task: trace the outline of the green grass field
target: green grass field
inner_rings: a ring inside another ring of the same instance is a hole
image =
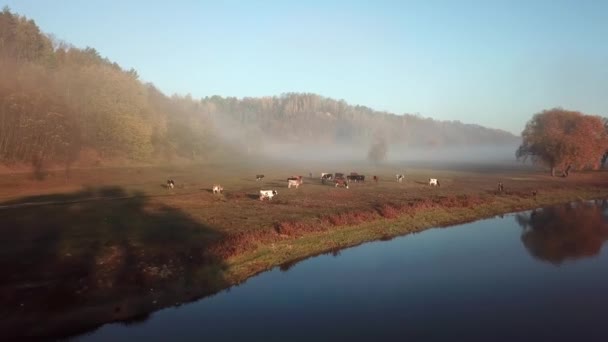
[[[313,255],[365,242],[518,210],[556,203],[608,196],[608,174],[604,172],[573,173],[569,178],[554,178],[537,170],[510,165],[386,165],[379,167],[364,164],[308,165],[270,163],[118,168],[73,170],[68,179],[64,172],[51,173],[44,181],[35,181],[27,174],[7,174],[0,178],[0,264],[6,275],[0,283],[1,316],[0,331],[46,333],[65,331],[62,322],[77,320],[82,328],[112,320],[125,319],[182,301],[188,301],[240,282],[261,271]],[[349,172],[366,174],[368,181],[345,189],[322,184],[319,178],[321,172]],[[304,175],[304,184],[298,189],[287,189],[286,177]],[[271,201],[259,201],[259,189],[275,189],[280,193]],[[211,194],[212,184],[221,184],[226,191],[221,195]],[[441,188],[427,186],[428,178],[439,178]],[[168,189],[163,185],[169,177],[176,181],[176,189]],[[394,174],[406,172],[404,183],[397,183]],[[505,193],[496,194],[498,180],[505,184]],[[264,180],[256,183],[255,174],[265,174]],[[380,178],[378,183],[371,181],[372,174]]]

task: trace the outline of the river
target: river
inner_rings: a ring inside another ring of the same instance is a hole
[[[139,322],[109,324],[75,339],[83,341],[131,341],[135,340],[224,341],[264,340],[269,341],[362,341],[385,340],[440,341],[608,341],[604,315],[608,306],[608,252],[601,247],[608,236],[608,209],[606,201],[575,203],[502,216],[447,228],[437,228],[387,241],[379,241],[305,260],[289,267],[279,267],[259,275],[238,286],[196,302],[162,310]]]

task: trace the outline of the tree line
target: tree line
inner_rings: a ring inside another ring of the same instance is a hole
[[[295,142],[333,144],[370,144],[380,133],[389,144],[435,147],[461,145],[497,145],[517,142],[517,137],[503,130],[486,128],[478,125],[464,124],[458,121],[440,121],[409,114],[398,115],[374,110],[364,106],[350,105],[342,100],[337,100],[310,93],[287,93],[278,96],[255,98],[243,98],[212,96],[201,100],[218,126],[241,130],[245,129],[249,136],[265,136],[286,142]]]
[[[36,168],[41,168],[48,163],[61,163],[68,165],[85,156],[101,160],[112,158],[122,158],[145,161],[160,157],[164,158],[185,157],[191,159],[205,159],[215,142],[209,119],[204,115],[202,103],[189,97],[167,97],[152,85],[141,82],[135,70],[124,70],[118,65],[103,57],[93,48],[80,49],[54,40],[42,33],[33,21],[13,13],[6,8],[0,13],[0,111],[0,163],[30,163]]]

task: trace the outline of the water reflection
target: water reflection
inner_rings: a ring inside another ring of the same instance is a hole
[[[608,237],[608,219],[607,214],[608,200],[597,200],[596,201],[580,202],[540,209],[516,215],[516,221],[523,229],[521,240],[531,255],[539,259],[559,265],[565,261],[594,256],[598,255],[604,243]]]

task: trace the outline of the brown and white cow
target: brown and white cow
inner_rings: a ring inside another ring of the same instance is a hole
[[[288,179],[288,188],[291,188],[293,185],[296,189],[302,184],[301,180],[295,179]]]
[[[347,190],[349,187],[348,182],[346,180],[342,179],[336,179],[335,182],[335,187],[345,187]]]
[[[223,191],[224,190],[222,186],[218,184],[215,185],[214,184],[212,190],[213,194],[221,194]]]

